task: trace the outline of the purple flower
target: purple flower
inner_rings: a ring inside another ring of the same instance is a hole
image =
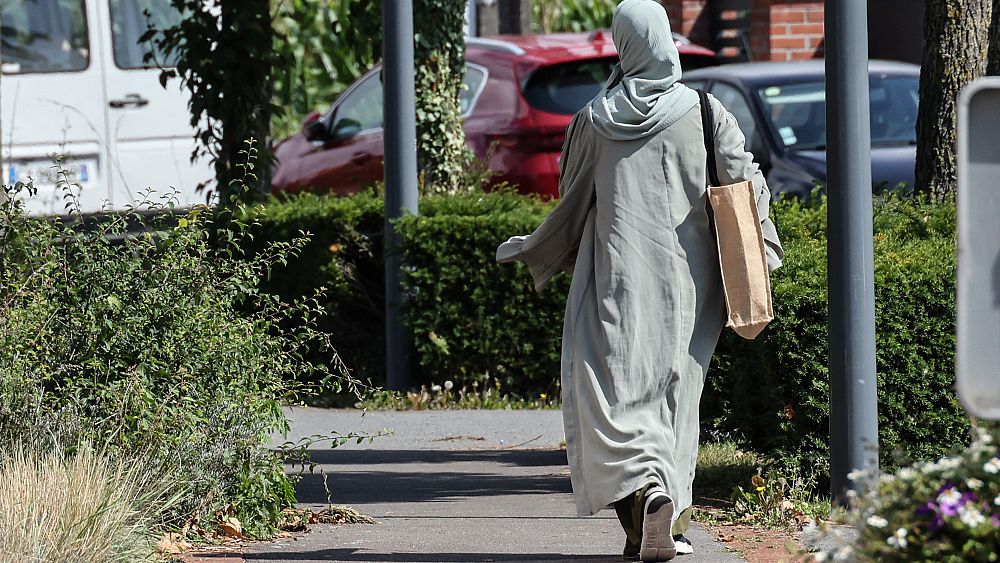
[[[991,517],[991,522],[994,527],[996,527],[1000,528],[1000,514],[993,514]]]
[[[976,502],[978,499],[974,493],[968,492],[963,493],[953,484],[949,482],[940,488],[936,500],[939,512],[945,516],[954,516],[958,514],[960,508],[970,502]]]
[[[941,529],[944,525],[944,521],[940,513],[938,505],[936,504],[934,500],[930,500],[916,510],[916,514],[918,517],[930,520],[928,527],[930,531],[935,532]]]

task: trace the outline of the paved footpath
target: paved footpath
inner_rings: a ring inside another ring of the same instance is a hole
[[[575,517],[565,453],[559,449],[563,437],[560,411],[367,412],[352,410],[295,409],[291,411],[293,429],[289,439],[334,431],[378,432],[387,427],[396,431],[369,444],[313,448],[312,460],[319,464],[315,474],[306,474],[298,486],[299,500],[305,507],[322,508],[327,501],[320,469],[324,474],[334,503],[353,507],[377,519],[377,525],[318,525],[305,534],[256,547],[244,557],[249,561],[292,562],[318,561],[369,562],[553,562],[619,562],[624,536],[611,509],[590,518]],[[741,562],[697,524],[689,534],[697,553],[679,558],[680,563]]]

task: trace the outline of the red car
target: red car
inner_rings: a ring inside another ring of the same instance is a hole
[[[558,162],[570,118],[599,91],[617,60],[617,53],[609,32],[599,31],[591,33],[505,36],[467,39],[467,67],[460,99],[468,145],[480,159],[491,153],[489,168],[497,173],[495,179],[517,185],[520,192],[557,196]],[[375,68],[346,90],[324,115],[314,114],[305,120],[302,132],[284,140],[276,146],[277,163],[272,180],[273,192],[332,191],[341,194],[355,193],[383,178],[383,99],[379,68]],[[682,66],[688,70],[715,64],[715,54],[676,35]]]

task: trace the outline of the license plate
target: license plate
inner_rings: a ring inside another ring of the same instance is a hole
[[[98,166],[96,158],[78,158],[62,162],[57,166],[51,159],[41,160],[28,160],[5,162],[2,169],[3,184],[14,185],[18,182],[28,183],[30,180],[39,192],[56,190],[60,188],[65,188],[67,184],[76,190],[86,190],[96,185]]]

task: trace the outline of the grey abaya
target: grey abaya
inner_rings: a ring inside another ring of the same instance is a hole
[[[561,375],[567,450],[578,514],[591,515],[653,481],[663,486],[675,503],[675,516],[690,506],[699,436],[699,402],[707,369],[724,323],[724,305],[717,256],[706,210],[706,156],[698,104],[680,113],[655,103],[629,104],[628,115],[614,113],[631,94],[627,81],[642,74],[627,66],[630,56],[622,51],[622,69],[594,103],[606,110],[595,120],[593,106],[580,111],[569,126],[561,163],[560,202],[533,235],[513,237],[497,249],[498,262],[521,260],[528,265],[538,292],[559,269],[573,271],[563,330]],[[768,214],[769,192],[734,118],[712,97],[719,178],[726,184],[751,178],[758,189],[758,204],[770,267],[780,266],[781,247]],[[689,96],[676,90],[680,73],[672,40],[660,52],[649,48],[667,17],[642,27],[660,5],[649,0],[626,0],[618,7],[613,32],[621,53],[623,38],[630,37],[632,53],[644,46],[647,51],[630,58],[653,72],[661,72],[642,58],[666,59],[678,69],[671,79],[657,85],[677,103],[688,104]],[[647,123],[658,114],[671,122],[636,131],[636,121]],[[633,122],[615,130],[615,119]]]

